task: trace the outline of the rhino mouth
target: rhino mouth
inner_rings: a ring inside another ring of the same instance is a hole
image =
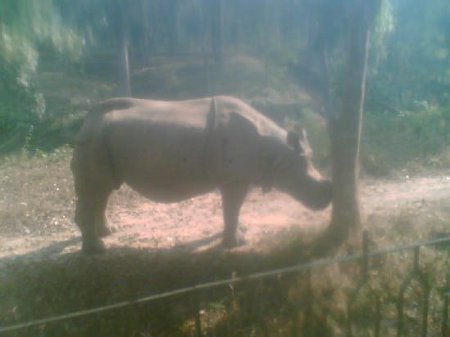
[[[303,204],[307,207],[313,210],[321,210],[327,207],[331,203],[332,197],[332,185],[331,181],[327,180],[317,180],[308,178],[294,191],[293,196]]]

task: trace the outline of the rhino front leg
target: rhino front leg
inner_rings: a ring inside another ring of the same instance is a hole
[[[220,189],[222,197],[222,203],[224,223],[225,225],[223,237],[223,245],[226,247],[233,247],[239,244],[236,234],[238,224],[239,220],[239,215],[241,207],[244,201],[248,191],[248,184],[244,183],[232,183],[230,184],[223,185]]]

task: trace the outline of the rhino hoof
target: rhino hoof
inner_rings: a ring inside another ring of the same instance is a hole
[[[102,238],[110,235],[115,232],[115,229],[109,226],[105,225],[97,227],[97,235]]]
[[[242,237],[240,236],[237,238],[224,238],[222,242],[222,246],[227,249],[229,249],[241,246],[246,244],[246,240]]]
[[[83,242],[82,247],[82,251],[84,254],[91,255],[101,254],[105,253],[106,249],[105,245],[102,240],[97,240],[99,241],[91,242],[87,243]]]

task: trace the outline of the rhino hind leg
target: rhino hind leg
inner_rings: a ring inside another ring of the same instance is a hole
[[[113,231],[109,225],[105,214],[108,196],[102,198],[99,202],[97,210],[95,216],[94,223],[96,234],[101,238],[111,235]]]
[[[80,142],[75,145],[74,153],[71,163],[71,168],[74,179],[75,190],[77,197],[77,201],[75,215],[75,222],[80,229],[82,236],[82,251],[90,254],[103,252],[105,248],[100,238],[109,235],[111,232],[107,224],[105,213],[108,197],[113,190],[120,187],[121,181],[115,177],[112,167],[108,151],[102,142]]]
[[[245,183],[232,183],[223,185],[220,189],[222,197],[222,203],[224,223],[225,225],[223,236],[223,246],[229,248],[237,246],[241,243],[237,235],[237,229],[239,221],[239,213],[248,191],[249,186]]]

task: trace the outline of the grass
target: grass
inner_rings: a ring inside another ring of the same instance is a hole
[[[68,147],[62,147],[51,153],[42,153],[31,155],[25,151],[18,154],[3,157],[0,166],[1,173],[0,178],[0,226],[3,236],[19,232],[26,233],[50,230],[55,231],[72,225],[71,220],[74,204],[74,197],[72,180],[69,168],[69,158],[72,150]]]
[[[440,112],[424,110],[412,113],[399,114],[399,115],[383,113],[366,113],[364,117],[364,128],[362,138],[361,162],[364,172],[374,176],[386,176],[393,172],[403,170],[413,173],[418,173],[431,170],[446,170],[450,164],[449,145],[450,124],[448,118],[444,115],[445,109],[441,108]]]
[[[195,309],[193,296],[178,296],[167,300],[137,305],[81,319],[77,319],[20,332],[17,336],[33,336],[39,331],[46,336],[188,336],[192,335],[195,325],[195,312],[199,312],[203,329],[218,336],[227,336],[230,330],[233,336],[252,336],[262,334],[266,331],[271,335],[290,336],[293,330],[303,331],[307,336],[341,336],[345,330],[348,299],[361,279],[357,265],[332,265],[309,273],[276,277],[254,282],[247,282],[198,293],[199,309]],[[280,261],[288,263],[287,250],[262,256],[245,255],[210,252],[189,256],[168,252],[151,253],[130,248],[113,251],[102,257],[88,258],[74,254],[50,261],[28,262],[11,265],[2,271],[2,280],[0,288],[2,324],[65,313],[113,303],[187,286],[200,282],[230,277],[232,273],[240,275],[277,266]],[[378,268],[371,270],[369,282],[360,293],[354,306],[356,327],[367,332],[369,323],[361,314],[368,313],[374,302],[371,296],[378,294],[388,308],[396,303],[401,285],[411,267],[411,257],[396,256],[376,261]],[[441,250],[426,248],[421,255],[428,282],[433,286],[430,304],[430,331],[439,331],[442,312],[442,295],[445,273],[448,267],[445,255]],[[421,305],[416,296],[422,289],[414,284],[406,294],[406,308],[411,327],[419,322]],[[383,308],[384,320],[395,319],[395,310]],[[387,333],[382,336],[391,336],[395,334]]]
[[[279,238],[272,238],[273,244],[258,253],[254,252],[224,251],[214,249],[190,254],[181,251],[160,249],[148,251],[131,247],[111,249],[105,256],[88,257],[72,252],[50,258],[24,259],[9,263],[0,269],[0,326],[96,307],[202,283],[314,260],[313,252],[317,234],[294,231]],[[209,333],[219,336],[293,335],[306,336],[344,336],[348,301],[363,278],[358,263],[345,264],[335,264],[305,273],[282,275],[253,282],[247,281],[197,293],[198,309],[192,295],[184,295],[86,317],[38,327],[5,335],[10,336],[189,336],[195,334],[196,311],[205,335]],[[0,219],[14,219],[15,222],[1,223],[1,230],[26,223],[32,231],[44,230],[41,226],[56,219],[64,226],[72,226],[73,194],[68,167],[69,149],[65,149],[45,156],[29,156],[25,154],[7,159],[0,165],[2,188],[7,189],[3,203],[24,207],[33,213],[17,211],[12,207],[2,209]],[[367,335],[373,315],[374,295],[383,299],[383,336],[395,336],[396,306],[402,283],[413,268],[413,253],[409,252],[373,258],[368,280],[360,291],[353,305],[356,335]],[[371,249],[449,235],[450,229],[450,200],[443,200],[425,207],[400,209],[391,214],[380,214],[367,219],[366,225],[371,237]],[[448,269],[449,245],[421,248],[420,266],[432,291],[430,297],[430,333],[438,333],[440,326],[446,273]],[[417,329],[422,305],[419,300],[422,287],[415,280],[405,293],[405,301],[408,329]],[[341,255],[360,253],[360,238],[353,238],[336,253]],[[128,195],[118,195],[126,204]],[[17,227],[11,228],[10,233],[17,232]]]

